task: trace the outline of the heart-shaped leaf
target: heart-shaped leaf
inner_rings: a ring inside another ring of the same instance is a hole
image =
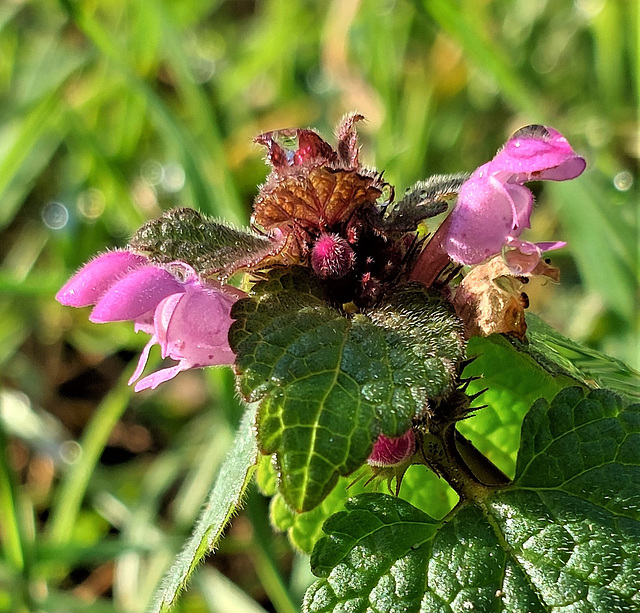
[[[312,557],[312,570],[322,578],[307,591],[304,608],[307,613],[350,611],[456,612],[461,611],[573,611],[632,613],[640,609],[640,405],[624,407],[621,397],[601,389],[586,396],[581,388],[563,389],[550,404],[543,399],[536,403],[525,419],[515,484],[502,490],[488,491],[484,500],[464,504],[444,522],[437,522],[402,500],[381,494],[363,494],[348,502],[345,511],[327,519],[324,529],[328,536],[318,542]]]
[[[464,354],[461,325],[449,305],[420,286],[409,285],[395,292],[393,299],[367,314],[348,315],[324,301],[305,270],[290,272],[275,270],[266,282],[255,285],[253,297],[236,302],[232,315],[237,320],[230,331],[230,343],[237,356],[236,367],[240,377],[240,389],[247,399],[261,401],[257,424],[259,446],[264,454],[275,454],[280,476],[280,491],[289,505],[297,511],[307,511],[319,504],[333,488],[339,476],[350,474],[366,461],[374,442],[381,433],[392,437],[404,434],[411,426],[413,418],[422,414],[429,399],[441,398],[451,391],[456,381],[457,366]]]

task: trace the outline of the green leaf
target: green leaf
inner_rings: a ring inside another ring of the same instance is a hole
[[[179,208],[168,211],[159,218],[146,223],[135,234],[129,243],[132,249],[145,253],[155,263],[168,263],[179,260],[190,265],[203,276],[217,274],[228,276],[236,270],[256,262],[277,250],[280,245],[276,242],[247,230],[240,229],[221,221],[213,220],[191,208]]]
[[[266,497],[270,497],[275,495],[277,491],[277,474],[275,468],[272,463],[272,458],[261,454],[258,459],[255,476],[255,481],[261,494]]]
[[[385,221],[389,228],[398,232],[414,231],[420,222],[437,215],[447,210],[447,201],[453,199],[457,194],[462,183],[468,178],[468,174],[460,173],[453,175],[433,175],[426,180],[417,182],[411,189],[407,189],[403,197],[393,205],[390,211],[385,217]]]
[[[468,393],[472,395],[487,390],[474,401],[473,406],[484,406],[472,419],[464,420],[458,427],[462,434],[471,439],[476,447],[510,477],[514,476],[521,427],[525,414],[537,399],[544,398],[550,401],[564,387],[576,385],[576,381],[565,376],[553,374],[541,366],[527,353],[520,351],[502,335],[496,334],[487,337],[471,337],[467,351],[469,358],[476,358],[464,369],[463,378],[479,377],[468,386]]]
[[[535,315],[527,314],[527,332],[528,344],[514,343],[520,350],[527,352],[550,373],[563,373],[585,383],[591,387],[598,386],[626,395],[633,399],[640,400],[640,374],[627,366],[621,361],[584,346],[563,336]]]
[[[425,410],[427,399],[445,396],[455,384],[456,365],[464,355],[461,325],[447,304],[421,287],[410,285],[398,291],[391,300],[366,315],[358,314],[350,318],[323,301],[304,269],[290,273],[278,269],[263,283],[256,285],[253,297],[236,302],[232,315],[237,320],[230,331],[230,343],[237,356],[236,366],[240,377],[240,391],[251,401],[261,400],[257,423],[259,445],[263,453],[276,455],[280,477],[280,492],[293,509],[306,512],[319,504],[333,488],[339,476],[350,474],[365,462],[378,435],[399,436],[409,429],[412,419]]]
[[[580,387],[562,390],[551,403],[539,400],[525,419],[515,485],[501,490],[487,490],[485,500],[463,504],[443,522],[438,522],[402,500],[381,494],[364,494],[349,501],[345,510],[325,522],[326,535],[317,545],[311,559],[313,572],[321,578],[305,594],[305,612],[358,611],[450,612],[471,610],[482,611],[533,612],[560,611],[606,613],[613,611],[631,613],[640,609],[640,404],[624,407],[621,397],[601,389],[586,395]]]
[[[224,529],[239,506],[244,492],[251,478],[257,459],[257,450],[252,425],[255,418],[256,406],[250,406],[244,415],[230,453],[222,465],[218,476],[205,505],[203,511],[194,528],[192,535],[166,575],[155,597],[151,612],[165,611],[176,602],[178,595],[185,587],[192,573],[205,556],[217,546]]]
[[[622,399],[606,390],[595,390],[585,398],[581,388],[568,388],[557,395],[551,404],[541,399],[533,406],[523,424],[521,449],[518,458],[516,483],[522,487],[533,488],[557,489],[587,501],[613,514],[640,520],[640,404],[634,404],[625,411],[622,407]]]

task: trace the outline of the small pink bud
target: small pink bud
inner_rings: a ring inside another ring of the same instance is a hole
[[[411,428],[402,436],[395,438],[390,438],[383,435],[379,436],[367,461],[370,466],[383,467],[393,466],[401,463],[412,455],[415,450],[415,436]]]
[[[314,244],[311,255],[311,264],[316,274],[322,278],[338,279],[343,277],[349,273],[353,268],[355,261],[355,253],[347,241],[343,238],[335,234],[322,233]]]

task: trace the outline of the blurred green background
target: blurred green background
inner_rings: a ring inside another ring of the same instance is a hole
[[[499,0],[335,0],[331,2],[176,0],[6,0],[0,4],[0,418],[4,451],[0,456],[0,611],[144,611],[157,583],[192,526],[241,415],[230,371],[185,372],[156,392],[134,396],[125,384],[144,342],[127,324],[99,326],[87,322],[87,311],[62,308],[52,298],[68,276],[88,258],[107,247],[122,246],[139,225],[174,205],[189,206],[246,225],[256,188],[268,171],[252,138],[263,130],[315,126],[330,140],[334,125],[344,113],[356,109],[368,118],[359,128],[364,163],[377,166],[398,191],[431,174],[470,171],[490,158],[513,130],[530,123],[546,123],[561,131],[588,161],[586,174],[573,182],[533,186],[539,201],[529,238],[570,242],[553,260],[562,269],[562,284],[539,284],[528,291],[532,309],[567,336],[638,366],[637,324],[638,320],[638,43],[637,4],[626,0]],[[179,611],[296,611],[310,578],[307,560],[268,528],[267,501],[252,491],[217,555],[198,573]]]

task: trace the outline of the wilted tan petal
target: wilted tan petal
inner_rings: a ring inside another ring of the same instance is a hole
[[[559,269],[541,261],[531,273],[518,278],[513,274],[500,256],[496,256],[484,264],[474,267],[465,277],[456,291],[453,302],[457,313],[464,323],[467,336],[487,336],[494,333],[511,334],[523,340],[526,332],[525,309],[528,305],[526,295],[521,292],[523,284],[521,280],[524,277],[543,275],[556,281],[559,281]]]

